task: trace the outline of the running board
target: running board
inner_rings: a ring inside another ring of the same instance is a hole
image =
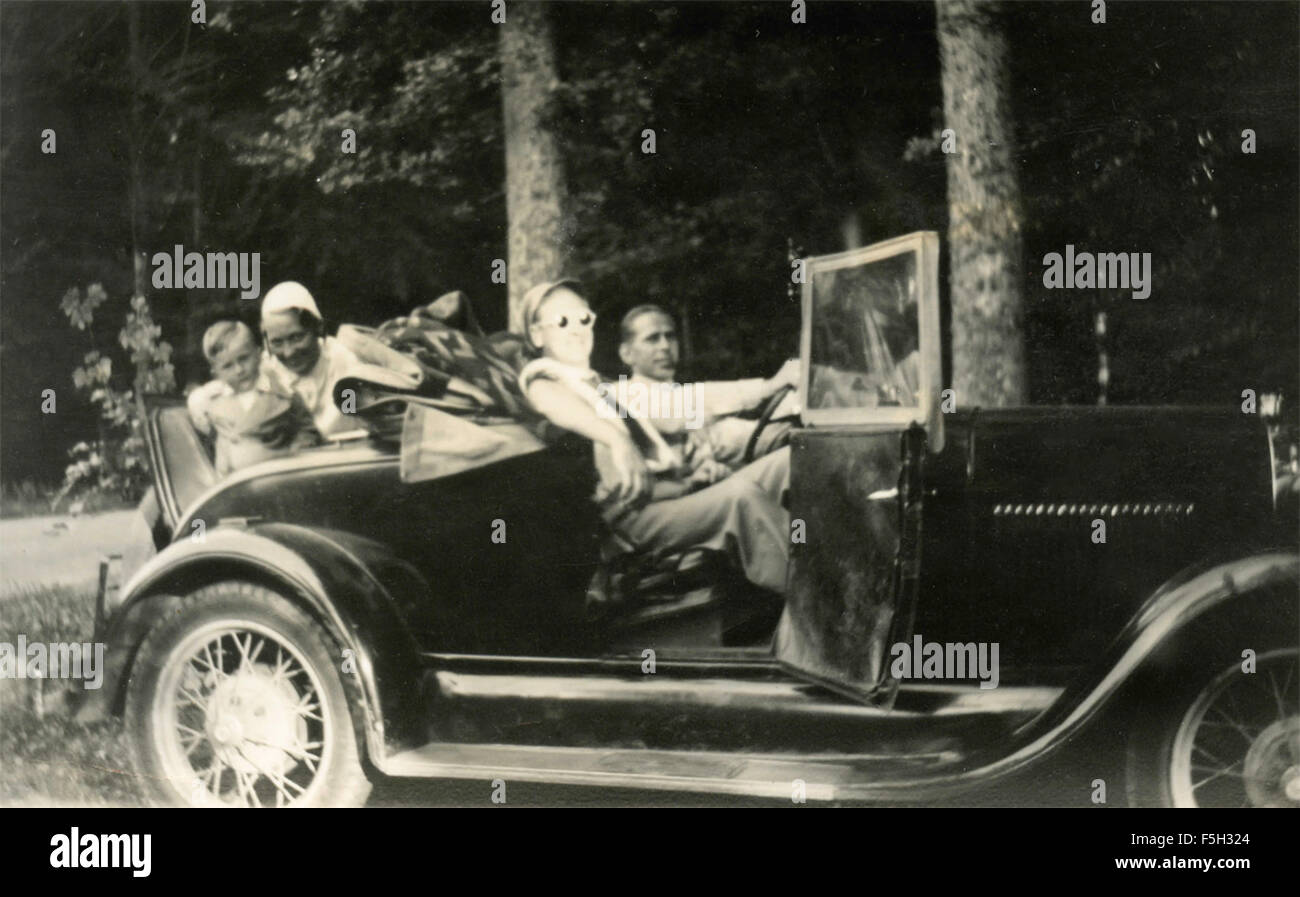
[[[984,690],[969,686],[935,685],[904,686],[892,710],[865,704],[771,669],[758,667],[710,677],[676,675],[663,669],[656,675],[615,674],[611,671],[561,670],[531,675],[443,670],[426,673],[425,689],[432,696],[427,741],[547,747],[577,746],[775,756],[800,756],[833,753],[849,756],[900,756],[959,750],[964,752],[1005,742],[1012,733],[1047,709],[1060,695],[1058,688],[1014,687]]]
[[[732,707],[750,711],[786,707],[809,715],[824,714],[847,715],[862,719],[925,717],[988,714],[1035,715],[1047,709],[1063,693],[1061,688],[1037,686],[1010,686],[988,690],[949,684],[909,684],[902,686],[892,710],[848,700],[813,683],[793,678],[730,678],[696,679],[643,676],[639,678],[591,675],[505,675],[438,671],[433,674],[439,694],[446,700],[481,700],[552,701],[604,705],[619,704],[665,704],[671,706]]]
[[[790,800],[801,796],[820,801],[870,797],[873,783],[927,777],[953,765],[960,757],[952,751],[901,757],[861,755],[831,755],[822,758],[684,751],[436,743],[387,757],[380,770],[391,777],[483,779],[749,796]]]

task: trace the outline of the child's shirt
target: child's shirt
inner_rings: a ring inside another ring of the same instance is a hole
[[[262,371],[253,388],[239,393],[222,380],[213,380],[192,391],[187,398],[187,406],[192,423],[201,434],[216,436],[215,466],[219,475],[320,443],[320,437],[313,423],[311,414],[297,395],[281,386]]]

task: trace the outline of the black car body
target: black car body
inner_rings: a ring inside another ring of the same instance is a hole
[[[367,434],[212,480],[178,402],[151,403],[148,432],[167,526],[161,552],[119,588],[106,572],[99,606],[111,671],[95,710],[127,711],[137,765],[160,803],[349,803],[365,797],[360,771],[396,776],[493,778],[819,799],[926,800],[983,785],[1038,761],[1077,736],[1127,741],[1128,795],[1139,803],[1296,805],[1300,799],[1297,555],[1295,511],[1275,501],[1271,449],[1263,423],[1237,408],[1046,407],[989,409],[942,406],[936,236],[923,233],[811,262],[804,296],[803,425],[792,434],[790,516],[799,523],[781,637],[772,643],[782,605],[754,592],[714,557],[694,566],[669,559],[614,562],[592,503],[591,447],[575,436],[507,459],[412,483],[394,445]],[[1230,793],[1198,782],[1207,708],[1257,685],[1277,695],[1249,719]],[[230,735],[255,724],[231,708],[251,693],[262,709],[288,708],[313,688],[329,726],[311,714],[273,730],[296,745],[323,743],[314,767],[286,745]],[[280,640],[305,670],[274,678],[281,657],[212,662],[212,646],[255,646],[237,634],[246,605],[258,652]],[[930,676],[900,653],[933,643],[971,668]],[[591,585],[608,563],[623,571],[621,602],[593,607]],[[997,647],[996,688],[974,676],[977,651]],[[819,317],[841,315],[859,315],[868,323],[847,337]],[[911,348],[920,383],[887,377]],[[912,346],[887,318],[916,311]],[[857,276],[882,260],[889,290]],[[213,626],[207,646],[186,638],[200,623]],[[1259,670],[1230,679],[1246,653]],[[469,418],[487,431],[511,423]]]

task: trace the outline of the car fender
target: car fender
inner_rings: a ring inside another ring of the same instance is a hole
[[[373,763],[381,764],[387,752],[386,740],[402,746],[411,742],[418,724],[419,647],[397,610],[399,600],[427,600],[428,590],[412,571],[411,578],[381,583],[364,560],[387,552],[383,546],[348,533],[284,524],[252,525],[224,522],[201,536],[179,538],[138,570],[113,598],[103,588],[97,613],[97,640],[106,643],[104,686],[77,711],[78,719],[92,719],[109,711],[120,712],[134,654],[157,618],[182,596],[206,584],[227,579],[245,579],[268,585],[300,605],[326,628],[343,652],[340,664],[351,658],[361,696],[366,745]],[[389,589],[398,588],[413,594],[395,595]]]
[[[1067,690],[1061,701],[1070,709],[1065,722],[1076,723],[1094,712],[1151,660],[1159,648],[1175,639],[1194,622],[1219,607],[1254,593],[1261,594],[1270,587],[1287,583],[1300,587],[1300,554],[1278,550],[1263,552],[1221,563],[1203,570],[1191,569],[1177,575],[1163,585],[1147,599],[1078,690]]]
[[[1143,604],[1101,660],[1063,692],[1049,709],[1014,733],[1006,744],[971,755],[961,770],[927,779],[889,782],[871,789],[872,797],[940,796],[984,784],[1015,772],[1054,751],[1077,733],[1141,670],[1161,646],[1165,645],[1210,611],[1275,586],[1288,583],[1300,590],[1300,554],[1281,550],[1262,552],[1213,566],[1202,571],[1186,570],[1155,591]]]

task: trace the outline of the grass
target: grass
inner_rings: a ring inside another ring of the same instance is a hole
[[[19,633],[26,634],[28,642],[73,641],[89,641],[93,634],[94,608],[94,595],[83,590],[64,587],[24,586],[7,590],[0,597],[0,641],[12,643]]]
[[[137,806],[143,803],[128,767],[125,737],[120,719],[84,724],[72,721],[61,704],[58,681],[0,679],[0,796],[0,806]],[[20,633],[30,642],[85,642],[91,640],[93,625],[93,596],[79,589],[31,587],[0,597],[0,642],[14,643]]]

